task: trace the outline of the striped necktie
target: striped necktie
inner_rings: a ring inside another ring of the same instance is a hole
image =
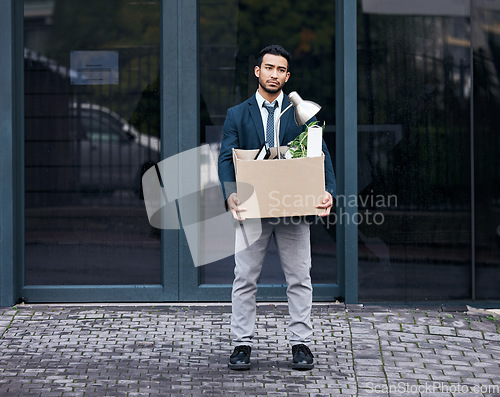
[[[275,111],[278,106],[278,102],[276,101],[274,105],[266,103],[262,104],[267,110],[269,114],[267,119],[266,134],[266,143],[268,147],[273,147],[274,145],[274,129],[275,125],[274,114]]]

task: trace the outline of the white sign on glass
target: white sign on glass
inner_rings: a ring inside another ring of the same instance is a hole
[[[119,74],[118,51],[72,51],[70,54],[70,65],[73,72],[71,75],[71,85],[94,85],[119,84]]]

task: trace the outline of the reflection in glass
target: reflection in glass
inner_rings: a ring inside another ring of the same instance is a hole
[[[140,181],[142,174],[160,159],[159,92],[160,1],[136,2],[121,0],[105,2],[94,0],[79,2],[61,0],[53,1],[25,0],[25,206],[26,212],[25,245],[25,283],[29,285],[150,284],[160,283],[160,234],[149,226],[143,202]],[[104,63],[95,62],[82,68],[74,68],[70,55],[76,51],[102,54]],[[110,66],[118,69],[118,79],[99,78],[109,70],[104,58],[109,53],[118,53],[118,64]]]
[[[500,77],[500,16],[500,1],[487,1],[482,0],[473,2],[474,6],[472,18],[474,42],[474,115],[475,181],[475,233],[476,275],[476,295],[478,299],[500,299],[500,292],[497,281],[500,267],[500,138],[498,130],[500,123],[499,117],[500,99],[499,83]]]
[[[359,226],[359,291],[361,300],[413,300],[470,298],[471,290],[470,104],[471,82],[470,23],[467,4],[456,2],[457,9],[439,7],[439,2],[422,8],[417,13],[413,7],[395,7],[395,2],[363,0],[360,4],[358,26],[358,108],[359,114],[358,151],[360,213],[366,211],[378,216],[378,222],[362,222]]]
[[[335,26],[334,1],[312,0],[305,2],[281,1],[277,7],[270,7],[262,2],[246,0],[224,0],[216,2],[200,0],[200,57],[199,61],[201,97],[200,110],[201,118],[200,141],[210,145],[212,156],[218,158],[223,125],[227,109],[243,101],[255,93],[258,84],[254,75],[255,57],[264,46],[278,43],[286,47],[293,57],[290,67],[291,77],[285,88],[285,94],[296,90],[304,97],[320,104],[323,108],[317,117],[327,123],[325,136],[330,152],[335,154],[334,113],[334,38]],[[313,283],[336,283],[335,224],[324,222],[311,227]],[[233,279],[234,258],[230,257],[201,267],[201,282],[207,284],[231,284]],[[271,246],[263,268],[260,284],[285,284],[275,246]],[[222,198],[207,196],[202,206],[208,214],[219,213],[222,204],[214,202]]]

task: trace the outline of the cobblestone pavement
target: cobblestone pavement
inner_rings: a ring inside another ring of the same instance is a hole
[[[239,372],[228,370],[227,361],[231,351],[229,330],[230,305],[185,305],[93,306],[29,305],[0,309],[0,396],[205,396],[399,396],[500,396],[500,322],[492,316],[443,307],[391,307],[332,304],[315,304],[313,311],[314,334],[311,349],[315,355],[316,365],[312,371],[295,371],[290,368],[291,355],[286,332],[287,305],[259,304],[256,344],[252,352],[252,370]]]

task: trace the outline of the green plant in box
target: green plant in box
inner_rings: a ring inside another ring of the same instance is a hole
[[[289,144],[289,148],[288,150],[292,158],[296,158],[307,157],[307,144],[308,132],[309,128],[318,124],[317,120],[306,125],[306,129],[291,142]],[[324,130],[324,123],[322,127]]]

